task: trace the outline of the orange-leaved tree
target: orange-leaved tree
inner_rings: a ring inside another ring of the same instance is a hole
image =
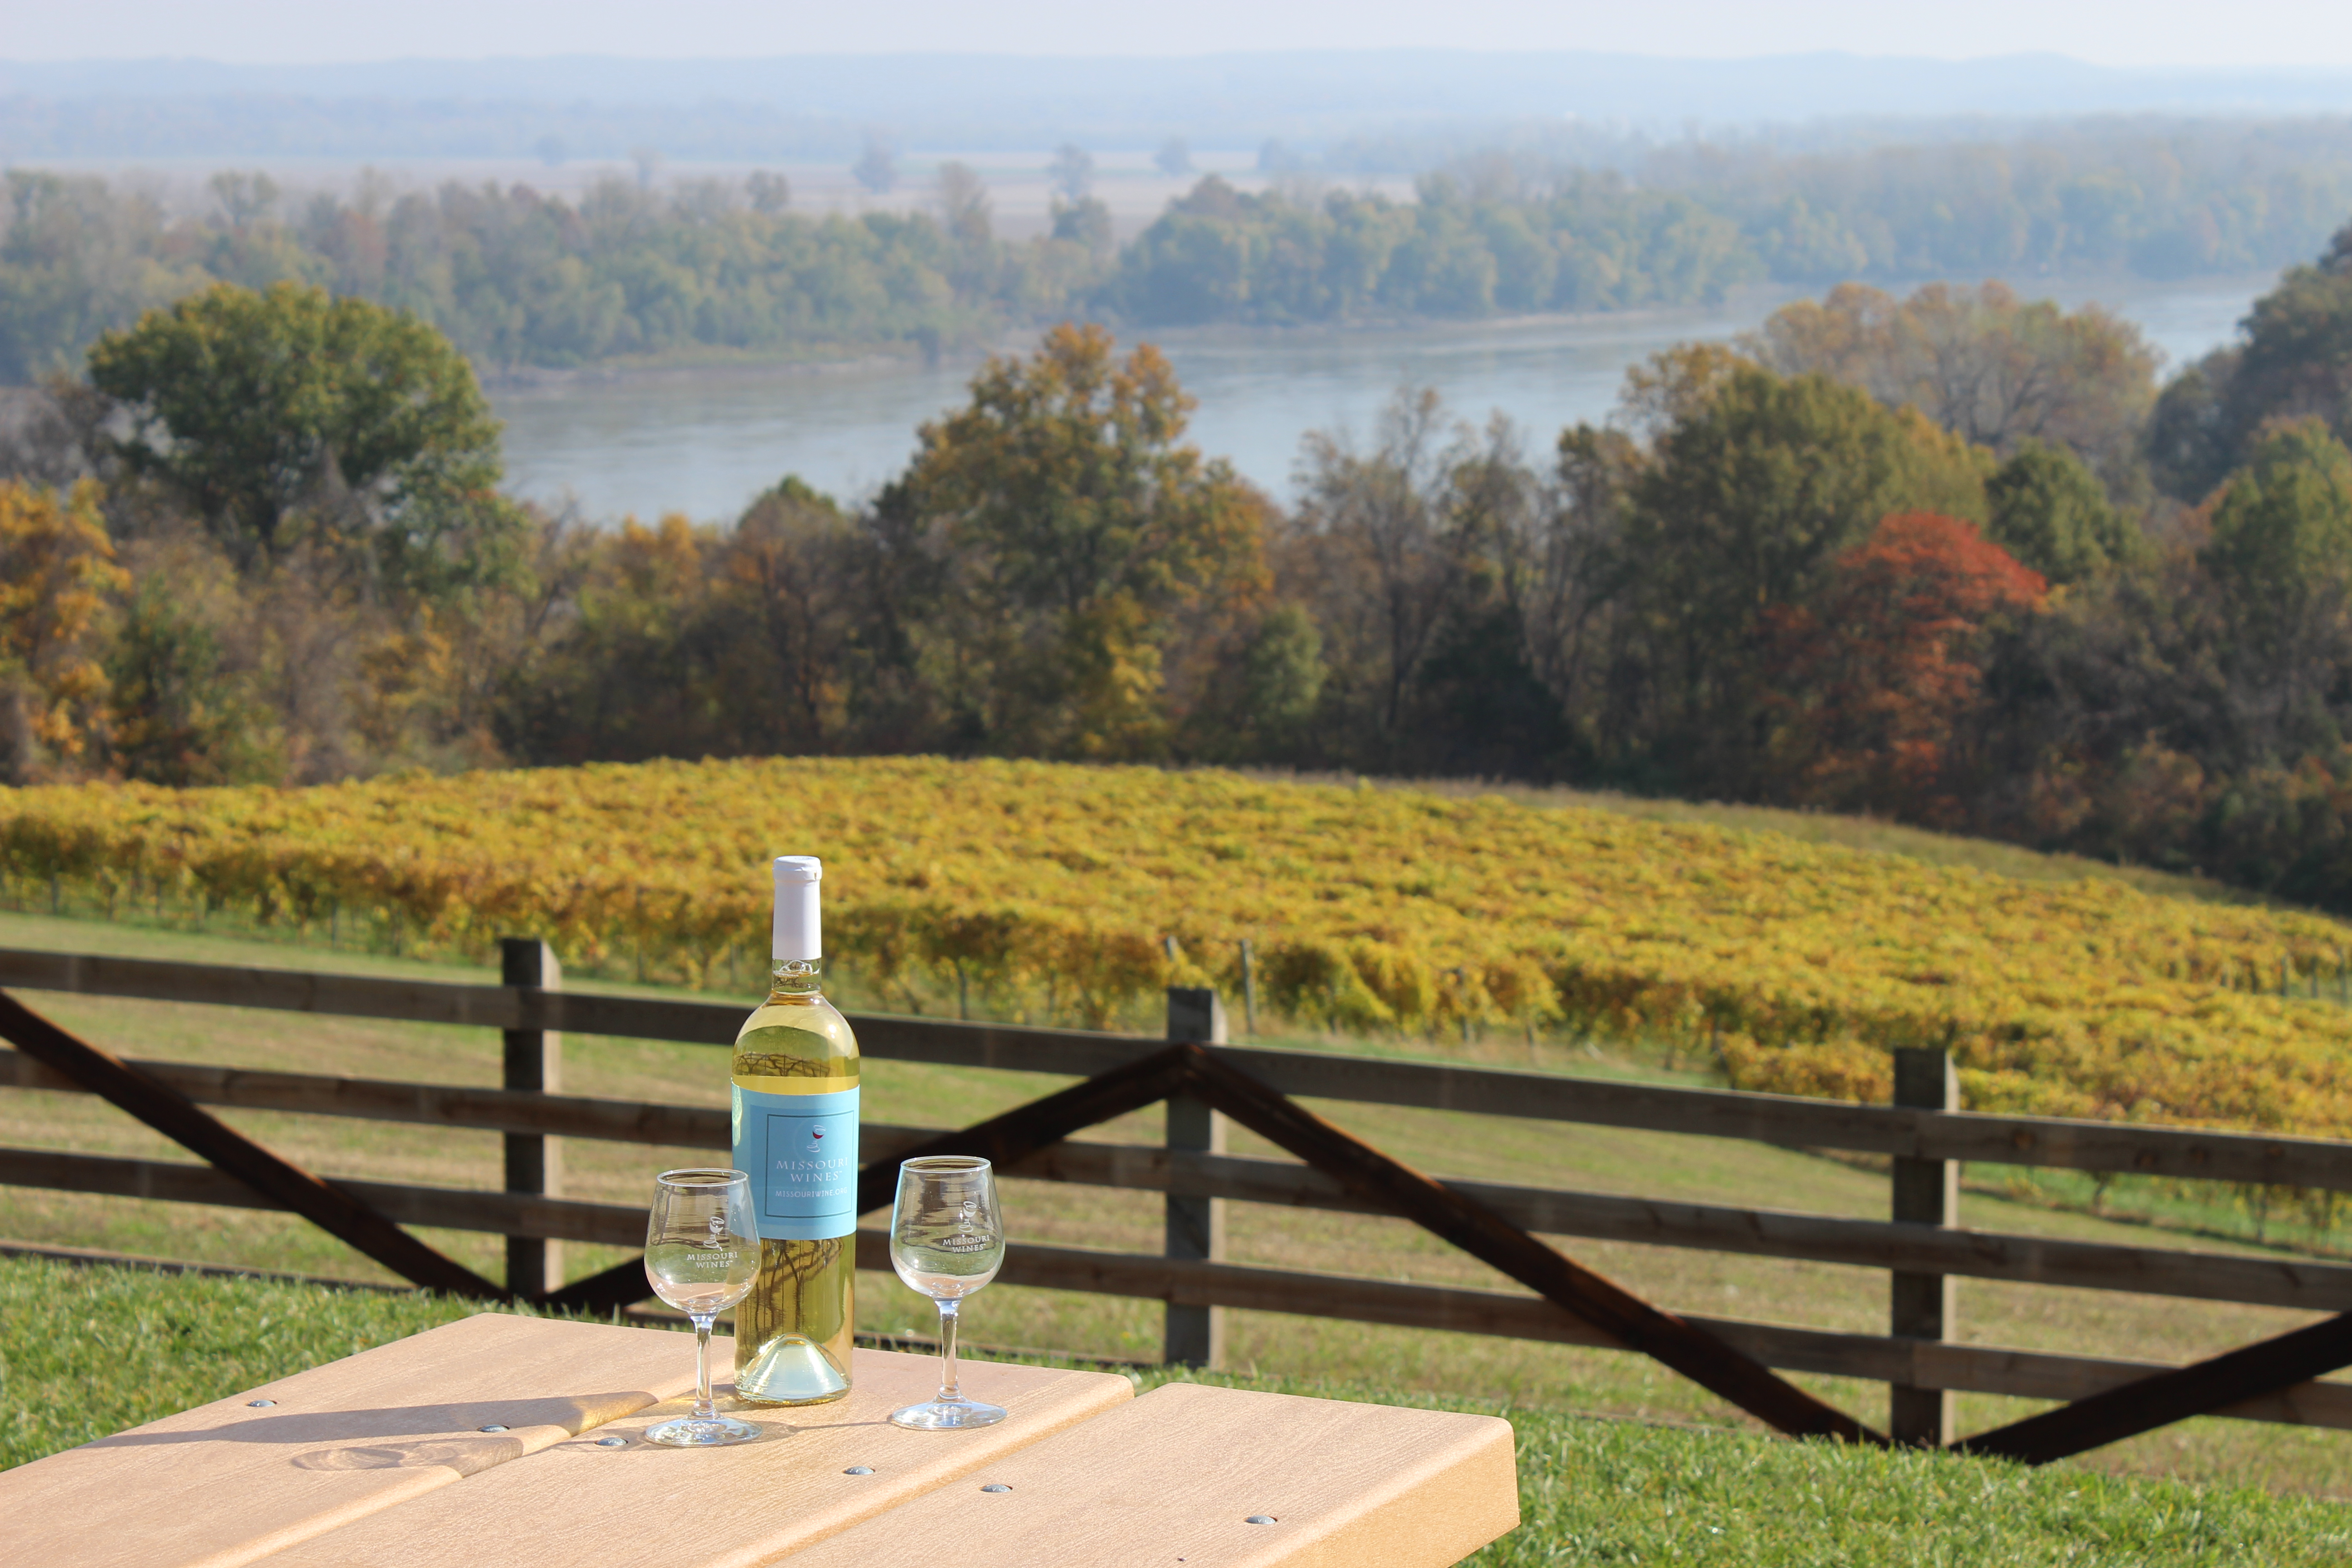
[[[9,784],[23,784],[87,755],[108,682],[96,646],[110,598],[127,586],[99,512],[100,488],[86,479],[67,494],[21,482],[0,483],[0,773]]]
[[[1781,710],[1773,747],[1779,787],[1792,801],[1845,810],[1866,810],[1941,826],[1964,821],[1969,727],[1984,704],[1984,657],[1998,624],[2038,610],[2047,595],[2047,581],[1989,541],[1969,522],[1930,512],[1886,515],[1864,541],[1838,554],[1813,596],[1772,615],[1769,630],[1773,702]]]

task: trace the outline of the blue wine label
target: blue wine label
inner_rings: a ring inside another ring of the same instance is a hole
[[[802,1095],[764,1093],[731,1086],[734,1166],[751,1174],[760,1237],[776,1240],[819,1240],[846,1237],[855,1232],[859,1090]]]

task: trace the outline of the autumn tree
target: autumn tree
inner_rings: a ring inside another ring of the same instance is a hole
[[[0,484],[0,747],[7,784],[21,784],[91,760],[108,688],[100,644],[111,598],[128,586],[100,516],[98,486],[86,480],[66,492],[18,483]]]
[[[1902,300],[1859,283],[1842,284],[1820,300],[1799,300],[1778,310],[1756,336],[1752,348],[1762,363],[1782,374],[1820,374],[1864,390],[1891,406],[1913,405],[1945,430],[2009,456],[2029,440],[2063,447],[2081,457],[2110,489],[2125,496],[2142,489],[2140,432],[2156,395],[2157,353],[2136,326],[2093,304],[2068,312],[2051,300],[2023,301],[1997,281],[1973,289],[1930,283]]]
[[[1947,827],[1967,825],[1969,745],[1982,706],[1985,641],[2000,621],[2031,614],[2043,600],[2047,583],[1963,521],[1927,512],[1906,512],[1882,519],[1866,540],[1839,553],[1807,602],[1776,607],[1767,620],[1777,793],[1793,802],[1846,811],[1866,811]]]
[[[1196,677],[1177,666],[1182,654],[1213,641],[1199,618],[1244,612],[1265,587],[1265,539],[1272,508],[1255,489],[1181,439],[1192,403],[1157,349],[1143,344],[1122,359],[1102,328],[1065,326],[1051,331],[1034,355],[993,358],[973,381],[970,404],[922,429],[914,463],[877,501],[887,530],[929,554],[934,574],[918,588],[935,608],[910,634],[909,657],[935,671],[969,744],[990,750],[1077,757],[1146,757],[1165,745],[1172,708]]]

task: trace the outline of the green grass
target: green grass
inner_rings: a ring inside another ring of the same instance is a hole
[[[1484,1568],[1592,1563],[1893,1564],[2279,1564],[2339,1563],[2352,1556],[2352,1515],[2335,1505],[2241,1487],[2206,1489],[1928,1455],[1893,1455],[1772,1439],[1738,1431],[1600,1419],[1562,1411],[1275,1375],[1202,1374],[1201,1380],[1236,1387],[1477,1411],[1507,1416],[1517,1429],[1522,1527],[1468,1561]],[[473,1310],[465,1304],[265,1281],[211,1279],[0,1258],[0,1466],[12,1465],[457,1319]]]

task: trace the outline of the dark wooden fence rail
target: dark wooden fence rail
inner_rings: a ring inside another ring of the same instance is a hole
[[[2352,1190],[2352,1142],[1821,1101],[1307,1053],[1213,1047],[1281,1092],[1310,1099],[1431,1108],[1892,1154],[1906,1162],[1977,1161]],[[2335,1312],[2352,1310],[2352,1266],[2012,1236],[1900,1220],[1873,1221],[1461,1181],[1445,1184],[1530,1231],[1850,1265],[1918,1276],[1963,1276]],[[456,984],[0,950],[0,987],[437,1023],[547,1037],[559,1031],[725,1046],[740,1022],[740,1005],[562,993],[546,987]],[[1243,1308],[1582,1344],[1614,1342],[1562,1309],[1527,1294],[1337,1278],[1226,1263],[1214,1257],[1140,1257],[1023,1245],[1008,1259],[1004,1281],[1163,1300],[1175,1308]],[[727,1112],[510,1089],[462,1088],[159,1062],[135,1064],[197,1103],[481,1130],[531,1139],[583,1138],[707,1150],[727,1146]],[[1884,1381],[1895,1387],[2074,1400],[2147,1375],[2153,1364],[1948,1342],[1948,1339],[1850,1334],[1738,1321],[1691,1319],[1770,1367]],[[1160,1192],[1205,1205],[1230,1200],[1368,1213],[1329,1177],[1296,1162],[1213,1152],[1195,1131],[1181,1148],[1069,1140],[1008,1168],[1013,1176]],[[1165,1042],[1131,1037],[884,1016],[856,1017],[861,1047],[873,1057],[1087,1078],[1143,1058]],[[499,1234],[520,1241],[638,1245],[643,1210],[527,1191],[480,1191],[338,1179],[331,1184],[404,1224]],[[246,1207],[278,1205],[208,1165],[0,1148],[0,1184]],[[2312,1381],[2222,1411],[2244,1418],[2352,1429],[2352,1384]],[[0,1087],[73,1090],[78,1086],[19,1052],[0,1050]],[[941,1131],[868,1123],[862,1133],[867,1156],[885,1159]],[[860,1231],[861,1263],[887,1268],[883,1237]]]

